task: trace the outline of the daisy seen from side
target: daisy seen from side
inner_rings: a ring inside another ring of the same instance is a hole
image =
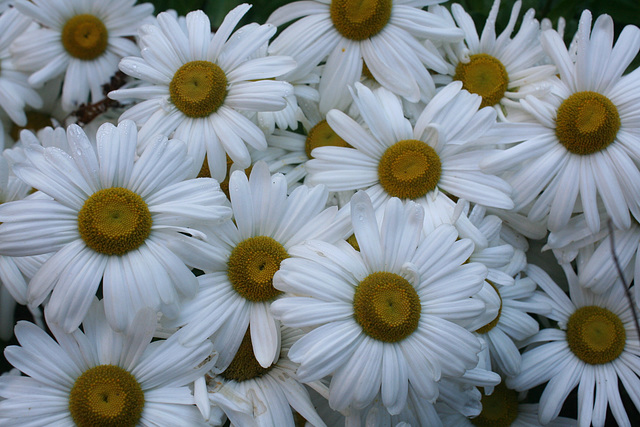
[[[385,209],[382,227],[378,225],[370,199],[366,193],[358,192],[352,198],[351,218],[360,253],[344,242],[335,245],[314,241],[291,249],[292,257],[284,261],[273,281],[277,289],[286,292],[285,296],[272,303],[272,313],[287,326],[310,330],[292,346],[288,357],[301,364],[296,373],[301,382],[313,381],[332,375],[328,402],[334,410],[363,409],[380,393],[383,405],[390,414],[399,414],[406,407],[409,388],[413,389],[418,397],[433,402],[438,396],[438,381],[442,377],[458,377],[477,366],[480,344],[473,334],[458,324],[484,312],[485,303],[469,298],[481,290],[487,268],[477,263],[465,263],[474,248],[469,239],[459,239],[454,227],[444,224],[424,239],[422,232],[423,209],[412,201],[404,205],[398,198],[392,198]]]
[[[216,223],[230,218],[231,211],[216,181],[212,179],[188,179],[192,162],[182,142],[159,137],[136,159],[137,132],[134,122],[124,121],[117,127],[108,123],[98,128],[97,147],[93,147],[83,130],[74,124],[66,132],[70,152],[57,148],[31,144],[23,148],[27,160],[12,166],[16,175],[49,197],[18,200],[0,205],[1,234],[0,254],[12,256],[21,256],[54,253],[42,266],[29,283],[27,294],[29,303],[39,305],[48,298],[49,321],[61,324],[65,331],[71,332],[81,323],[101,283],[107,319],[116,330],[124,330],[140,308],[151,307],[170,316],[176,316],[181,299],[195,294],[198,284],[192,273],[168,247],[168,243],[182,233],[195,234],[208,222]]]
[[[229,12],[218,30],[212,36],[209,18],[201,11],[190,12],[186,17],[186,29],[182,28],[174,16],[165,12],[158,14],[157,25],[143,25],[140,29],[141,57],[127,57],[120,62],[120,70],[149,84],[142,87],[112,91],[108,96],[113,99],[137,99],[142,101],[125,111],[119,120],[132,119],[140,126],[141,147],[145,146],[158,132],[187,142],[190,155],[195,159],[193,175],[197,174],[206,156],[211,176],[221,182],[226,177],[226,154],[243,170],[252,164],[247,145],[260,150],[267,148],[264,132],[244,114],[252,115],[259,111],[279,111],[287,106],[286,96],[293,95],[293,88],[289,83],[271,79],[292,70],[296,64],[290,57],[282,56],[254,57],[273,35],[277,29],[272,25],[249,24],[233,32],[234,28],[251,6],[244,3]]]

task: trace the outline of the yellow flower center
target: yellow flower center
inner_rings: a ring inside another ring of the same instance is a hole
[[[40,112],[34,111],[26,111],[27,123],[25,126],[18,126],[14,124],[13,125],[10,131],[10,136],[14,141],[18,141],[20,137],[20,132],[23,130],[30,130],[36,132],[48,126],[53,127],[51,116]]]
[[[250,336],[250,328],[248,328],[244,336],[242,342],[232,361],[225,371],[219,374],[225,379],[240,382],[259,377],[271,370],[273,364],[266,368],[261,366],[255,357]]]
[[[375,35],[383,29],[390,19],[392,7],[392,0],[332,0],[330,7],[330,15],[334,26],[339,33],[346,38],[353,40],[363,40]]]
[[[152,223],[151,215],[146,203],[139,195],[125,188],[115,187],[97,191],[86,200],[78,215],[78,228],[83,241],[93,250],[108,255],[122,255],[142,245],[150,234]]]
[[[73,17],[66,22],[62,30],[61,37],[63,46],[70,55],[81,60],[92,60],[102,55],[106,49],[108,44],[108,30],[102,21],[94,15],[88,14],[81,14]]]
[[[356,238],[355,234],[351,234],[346,240],[356,251],[360,251],[360,248]]]
[[[416,291],[407,280],[396,274],[388,272],[376,272],[369,275],[356,286],[353,303],[355,320],[363,329],[366,334],[375,339],[386,342],[397,342],[407,337],[417,328],[421,313],[421,303]]]
[[[311,154],[312,150],[319,147],[330,146],[354,148],[345,141],[338,135],[337,135],[329,125],[326,120],[322,120],[313,127],[309,132],[305,142],[305,152],[308,158],[313,158]]]
[[[570,350],[581,360],[592,365],[609,363],[617,358],[623,352],[626,342],[626,333],[622,322],[619,317],[607,309],[597,306],[586,306],[578,309],[571,315],[567,324],[567,340]]]
[[[132,374],[120,367],[112,365],[100,365],[89,369],[81,374],[76,380],[70,392],[69,399],[69,409],[74,422],[78,427],[100,427],[123,426],[134,426],[138,424],[145,404],[144,394],[139,383]]]
[[[488,281],[488,282],[493,288],[497,294],[500,300],[500,304],[498,312],[495,318],[484,326],[476,330],[477,333],[482,334],[488,333],[491,330],[498,324],[501,315],[501,311],[503,306],[503,302],[500,293],[494,284]]]
[[[176,107],[188,117],[196,118],[207,117],[221,106],[227,94],[227,79],[225,74],[219,66],[209,61],[191,61],[183,65],[178,69],[169,85],[169,89],[171,100]]]
[[[502,383],[495,387],[492,395],[482,395],[481,401],[482,405],[482,412],[477,417],[469,420],[474,425],[480,427],[510,427],[517,417],[518,413],[518,405],[517,392],[509,389]]]
[[[441,175],[441,161],[434,149],[424,142],[417,140],[402,140],[389,147],[381,157],[378,167],[378,175],[380,183],[384,189],[390,196],[407,199],[415,199],[423,196],[435,189]]]
[[[606,97],[595,92],[586,91],[575,93],[562,102],[557,112],[555,133],[560,143],[571,153],[582,155],[592,154],[605,148],[614,141],[621,124],[616,106]]]
[[[282,292],[273,288],[273,276],[278,271],[281,262],[289,256],[282,245],[270,237],[266,236],[255,236],[240,242],[232,251],[228,261],[228,277],[233,287],[242,297],[253,302],[268,301],[274,298]]]
[[[482,98],[482,102],[480,108],[487,106],[492,106],[500,102],[506,92],[509,80],[507,72],[503,64],[496,58],[487,54],[476,54],[470,56],[470,61],[465,64],[461,62],[457,64],[454,80],[460,80],[463,84],[463,88],[472,93],[479,94]]]

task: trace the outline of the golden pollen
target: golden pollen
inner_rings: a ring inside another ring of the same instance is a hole
[[[33,131],[34,133],[48,126],[53,127],[51,116],[40,112],[34,111],[26,111],[27,123],[25,126],[18,126],[14,124],[11,129],[9,134],[14,141],[18,141],[20,137],[20,132],[25,129]]]
[[[112,365],[100,365],[89,369],[81,374],[76,380],[70,392],[69,399],[69,409],[74,422],[78,427],[95,427],[134,426],[138,424],[145,404],[144,394],[139,383],[133,375],[121,367]]]
[[[470,61],[465,64],[460,61],[456,67],[456,72],[453,78],[463,83],[463,88],[472,93],[479,94],[482,98],[481,108],[487,106],[492,106],[500,102],[506,92],[509,80],[507,72],[504,66],[499,60],[492,56],[487,54],[476,54],[470,56]]]
[[[626,342],[626,333],[622,322],[619,317],[607,309],[597,306],[587,306],[577,309],[570,317],[567,324],[567,340],[570,350],[581,360],[592,365],[609,363],[617,358],[623,352]]]
[[[313,127],[309,132],[305,142],[305,152],[308,158],[314,158],[311,154],[312,150],[319,147],[330,146],[354,148],[344,140],[337,134],[333,130],[329,125],[326,120],[322,120]]]
[[[355,234],[351,234],[346,240],[356,251],[360,251],[360,248],[356,238]]]
[[[606,97],[595,92],[586,91],[575,93],[565,100],[557,110],[556,125],[555,133],[560,143],[569,151],[574,154],[585,155],[592,154],[605,148],[614,141],[621,124],[616,106]]]
[[[62,30],[61,37],[63,46],[70,55],[81,60],[92,60],[103,54],[107,47],[108,43],[108,30],[102,21],[95,16],[90,14],[81,14],[73,17],[66,22]]]
[[[375,339],[386,342],[397,342],[407,337],[417,328],[421,313],[421,303],[417,293],[413,287],[407,280],[396,274],[388,272],[376,272],[369,275],[356,286],[353,303],[355,320],[363,329],[366,334]]]
[[[330,16],[334,26],[339,33],[346,38],[353,40],[363,40],[372,37],[381,31],[386,25],[390,19],[392,7],[392,0],[332,0],[330,7]]]
[[[122,255],[138,247],[143,244],[151,232],[152,220],[150,212],[144,200],[137,194],[125,188],[115,187],[97,191],[86,200],[78,215],[78,230],[83,240],[89,247],[97,252],[109,255]]]
[[[191,61],[181,66],[174,75],[169,86],[170,98],[174,105],[188,117],[196,118],[207,117],[221,106],[227,94],[227,79],[225,74],[219,66],[209,61]]]
[[[240,382],[259,377],[271,370],[273,364],[269,367],[265,368],[261,366],[255,357],[250,336],[250,328],[248,328],[238,349],[234,358],[226,370],[219,374],[227,380],[233,380]]]
[[[381,157],[378,167],[378,175],[380,183],[384,189],[390,196],[406,199],[415,199],[423,196],[435,189],[441,175],[441,161],[434,149],[424,142],[417,140],[402,140],[389,147]]]
[[[482,395],[481,401],[482,405],[482,413],[469,421],[474,425],[480,427],[510,427],[517,417],[518,413],[518,405],[517,392],[506,387],[503,382],[496,386],[491,395]]]
[[[500,319],[502,307],[503,307],[503,302],[500,293],[496,287],[492,282],[488,281],[488,282],[493,288],[496,292],[500,300],[500,304],[498,312],[495,318],[484,326],[476,330],[477,333],[482,334],[488,333],[491,330],[497,325]],[[467,260],[465,263],[469,261]]]
[[[232,251],[228,261],[227,275],[234,289],[244,298],[253,302],[270,301],[282,292],[273,288],[273,276],[278,271],[281,262],[290,256],[282,245],[270,237],[264,236],[255,236],[240,242]]]

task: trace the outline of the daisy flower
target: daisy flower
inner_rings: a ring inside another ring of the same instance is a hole
[[[314,408],[307,390],[296,378],[297,364],[288,359],[288,352],[291,346],[303,334],[299,331],[290,328],[282,327],[281,334],[282,343],[278,358],[268,367],[260,366],[254,355],[251,339],[251,332],[247,330],[232,362],[222,371],[215,366],[206,377],[206,392],[212,404],[218,405],[220,401],[244,401],[249,403],[251,411],[248,415],[251,421],[260,427],[269,427],[273,426],[292,427],[298,425],[294,420],[293,409],[314,427],[325,427],[325,424]],[[234,425],[249,425],[243,418],[237,419],[237,408],[227,414]],[[221,394],[228,397],[221,399]],[[229,394],[235,399],[228,399]],[[214,348],[218,345],[214,342]]]
[[[321,111],[326,112],[333,108],[344,109],[351,101],[346,88],[360,80],[364,65],[381,85],[413,102],[430,98],[435,92],[435,86],[428,69],[445,74],[451,71],[451,65],[446,63],[430,41],[426,46],[420,43],[425,39],[447,42],[461,41],[463,32],[437,15],[420,9],[427,5],[441,2],[437,0],[374,0],[365,4],[355,0],[314,0],[301,2],[294,2],[280,7],[268,18],[268,22],[277,25],[302,17],[282,31],[269,48],[270,53],[292,56],[298,63],[298,67],[292,75],[306,75],[321,62],[326,60],[319,86]]]
[[[150,344],[157,320],[154,311],[142,310],[136,317],[135,334],[114,333],[106,321],[102,302],[94,299],[80,330],[66,333],[57,327],[55,323],[47,322],[56,341],[31,322],[19,321],[14,331],[21,346],[8,346],[5,351],[6,360],[28,376],[0,376],[0,395],[7,400],[0,400],[0,411],[3,415],[3,426],[47,425],[68,426],[128,425],[144,426],[173,425],[206,426],[194,404],[194,400],[188,385],[211,368],[215,359],[209,360],[213,344],[204,342],[195,347],[187,348],[180,345],[176,336]]]
[[[422,238],[423,209],[412,201],[404,205],[398,198],[392,198],[385,209],[382,227],[378,226],[370,199],[365,192],[358,192],[352,197],[351,218],[360,253],[345,242],[335,245],[316,241],[291,249],[292,258],[284,260],[274,279],[274,287],[288,294],[272,303],[271,310],[286,326],[312,329],[292,346],[288,357],[301,364],[296,373],[301,382],[315,381],[332,374],[328,403],[335,410],[362,409],[371,403],[377,394],[381,393],[382,403],[390,414],[398,414],[406,407],[409,388],[413,389],[419,398],[434,402],[438,395],[437,381],[442,377],[458,377],[477,365],[480,343],[468,330],[458,324],[479,315],[486,308],[483,302],[470,298],[480,290],[487,272],[483,265],[471,262],[465,264],[474,246],[469,239],[459,239],[454,227],[444,225]]]
[[[280,173],[271,176],[265,163],[259,161],[252,169],[248,180],[244,171],[233,171],[229,184],[230,197],[234,220],[209,230],[207,241],[183,238],[184,247],[176,247],[188,264],[206,273],[198,277],[199,289],[195,298],[185,303],[178,318],[169,324],[183,327],[185,343],[198,342],[213,335],[219,354],[218,365],[222,370],[230,363],[241,343],[248,327],[251,331],[251,341],[255,356],[261,366],[268,367],[277,359],[280,352],[280,326],[269,310],[272,301],[280,296],[281,292],[273,287],[272,280],[282,261],[290,256],[289,251],[293,246],[310,239],[322,239],[333,243],[345,232],[333,224],[337,208],[325,209],[328,193],[323,186],[312,187],[299,186],[288,197],[286,180]]]
[[[511,187],[500,178],[480,172],[479,161],[488,151],[485,145],[494,140],[486,135],[495,123],[495,110],[488,108],[478,111],[481,97],[461,90],[462,82],[453,82],[444,88],[431,100],[418,119],[415,127],[404,117],[400,99],[382,87],[373,91],[356,82],[354,97],[364,123],[360,124],[338,110],[332,110],[327,115],[327,123],[336,134],[354,148],[332,147],[321,147],[313,150],[311,160],[306,163],[309,175],[306,181],[310,184],[325,184],[330,191],[339,191],[363,189],[368,193],[376,209],[380,209],[392,197],[415,201],[425,208],[425,225],[429,231],[443,222],[449,223],[456,205],[449,195],[483,205],[509,209],[514,206],[510,198]]]
[[[635,112],[640,101],[640,71],[636,70],[625,76],[621,75],[640,50],[640,29],[631,25],[626,26],[613,46],[614,29],[611,17],[607,15],[599,16],[591,32],[591,13],[586,9],[581,15],[577,36],[577,54],[572,58],[558,34],[552,30],[545,30],[541,36],[542,47],[558,68],[560,79],[554,78],[551,94],[543,100],[529,96],[521,101],[522,106],[534,119],[534,123],[511,123],[498,126],[512,142],[523,141],[485,159],[481,164],[486,172],[510,171],[508,180],[514,189],[515,208],[519,210],[533,202],[529,215],[533,221],[548,218],[547,225],[551,231],[558,231],[566,225],[574,211],[583,210],[587,225],[593,234],[600,229],[598,206],[601,201],[616,227],[627,229],[631,223],[629,211],[636,219],[640,219],[640,172],[636,164],[640,161],[640,120]]]
[[[534,279],[547,294],[552,311],[546,316],[558,322],[558,329],[544,329],[525,343],[534,344],[523,352],[520,375],[507,380],[507,386],[518,391],[527,390],[548,381],[540,398],[539,423],[546,424],[556,418],[567,396],[574,388],[578,386],[578,425],[604,426],[608,405],[613,416],[619,426],[631,426],[620,396],[619,381],[635,406],[640,409],[640,345],[630,306],[621,286],[613,286],[605,293],[598,295],[579,286],[577,276],[570,265],[563,267],[569,283],[569,298],[542,269],[529,264],[527,271],[528,276]]]
[[[514,2],[509,21],[501,34],[496,37],[495,24],[500,6],[500,0],[495,0],[489,14],[480,37],[471,16],[458,4],[453,4],[450,9],[457,23],[465,33],[463,46],[442,45],[448,56],[455,68],[453,79],[463,82],[463,88],[482,97],[481,107],[493,106],[500,117],[504,119],[503,106],[517,107],[520,99],[529,94],[537,95],[541,90],[538,84],[557,73],[554,65],[540,65],[545,56],[539,41],[540,25],[534,17],[536,11],[529,9],[524,15],[518,31],[515,36],[511,37],[520,13],[522,1]],[[435,6],[433,11],[451,20],[451,15],[445,7]],[[528,86],[528,90],[522,90],[524,86]]]
[[[15,9],[11,8],[3,12],[0,16],[0,27],[2,31],[0,35],[0,111],[4,111],[16,125],[24,127],[27,123],[27,116],[24,110],[26,105],[35,108],[42,107],[43,101],[36,91],[27,82],[28,74],[22,71],[20,67],[16,66],[15,60],[9,52],[9,47],[31,24],[32,20],[22,15]],[[0,136],[4,135],[3,124],[0,120]]]
[[[62,89],[62,107],[69,112],[82,103],[94,103],[104,98],[102,85],[109,82],[112,75],[117,71],[118,63],[122,57],[136,54],[138,48],[130,38],[134,36],[139,24],[150,17],[154,6],[149,3],[138,4],[133,0],[118,0],[105,3],[97,1],[69,0],[17,0],[13,3],[19,11],[37,21],[42,27],[25,33],[12,47],[15,64],[22,69],[33,71],[29,78],[29,83],[35,87],[40,87],[46,82],[64,74],[64,81]]]
[[[212,36],[209,18],[201,11],[190,12],[186,18],[186,29],[182,28],[175,17],[167,13],[160,13],[157,18],[158,25],[143,25],[140,30],[141,57],[127,57],[120,62],[120,69],[127,74],[147,82],[146,86],[109,92],[112,99],[139,99],[143,101],[124,112],[120,120],[132,119],[139,125],[142,148],[159,132],[188,142],[189,153],[195,160],[193,175],[196,175],[207,155],[208,166],[213,178],[222,181],[226,174],[226,154],[242,169],[249,167],[251,160],[247,145],[257,149],[266,149],[265,133],[245,115],[261,111],[279,111],[287,105],[286,97],[293,94],[293,88],[288,82],[269,80],[282,75],[296,67],[291,57],[273,56],[252,58],[274,34],[277,29],[272,25],[249,24],[232,34],[234,28],[251,6],[243,4],[230,11],[216,33]]]
[[[135,160],[137,134],[134,122],[124,121],[117,128],[108,123],[99,128],[95,149],[81,128],[71,124],[66,133],[70,149],[68,153],[58,148],[31,144],[24,148],[27,161],[14,165],[14,173],[24,181],[50,198],[25,199],[0,205],[0,254],[11,256],[24,256],[56,252],[38,271],[29,283],[27,298],[31,304],[39,305],[50,295],[48,302],[49,320],[61,324],[65,331],[72,332],[82,321],[101,282],[107,318],[115,329],[122,330],[132,321],[135,314],[141,307],[152,307],[174,317],[181,298],[194,295],[198,285],[191,271],[166,245],[182,233],[196,234],[203,223],[227,220],[231,213],[216,181],[211,179],[186,179],[190,174],[191,161],[182,142],[160,137]]]
[[[481,399],[482,411],[478,416],[469,418],[443,405],[438,407],[438,411],[445,426],[469,427],[480,426],[540,427],[576,427],[576,421],[568,418],[559,417],[547,424],[541,424],[538,418],[539,404],[521,403],[518,393],[501,383],[494,390],[490,395],[483,394]]]

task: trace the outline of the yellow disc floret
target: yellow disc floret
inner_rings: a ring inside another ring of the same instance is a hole
[[[567,340],[570,350],[581,360],[592,365],[609,363],[617,358],[623,352],[626,342],[626,335],[623,323],[618,316],[609,310],[598,306],[586,306],[578,309],[571,315],[567,323]]]
[[[62,30],[61,37],[63,46],[70,55],[81,60],[92,60],[102,55],[106,49],[108,44],[108,30],[102,21],[94,15],[88,14],[81,14],[73,17],[66,22]]]
[[[378,175],[380,183],[386,192],[391,196],[406,199],[415,199],[423,196],[435,189],[441,175],[441,161],[434,149],[424,142],[417,140],[402,140],[389,147],[381,157],[378,167]]]
[[[497,105],[503,97],[507,89],[509,80],[507,71],[503,64],[493,56],[486,54],[476,54],[470,56],[470,60],[467,64],[460,62],[456,67],[456,72],[453,79],[463,82],[463,88],[472,93],[479,94],[482,98],[481,107]]]
[[[188,117],[196,118],[207,117],[218,109],[223,103],[227,93],[227,79],[225,74],[219,66],[209,61],[191,61],[181,66],[174,75],[169,86],[170,98],[175,106]]]
[[[492,282],[488,282],[493,288],[497,294],[500,300],[500,304],[498,312],[496,316],[493,320],[482,327],[476,330],[477,333],[482,334],[488,333],[490,331],[497,325],[500,319],[501,313],[503,306],[503,302],[500,293],[496,287]]]
[[[267,236],[255,236],[240,242],[232,251],[228,261],[227,275],[234,289],[245,299],[256,302],[271,300],[281,293],[273,287],[273,276],[279,270],[281,262],[289,256],[283,246],[272,238]]]
[[[365,333],[376,340],[387,342],[397,342],[407,337],[417,328],[421,313],[421,303],[416,291],[407,280],[396,274],[388,272],[376,272],[369,275],[358,284],[355,291],[353,303],[355,320],[362,328]]]
[[[390,19],[392,7],[392,0],[332,0],[330,7],[330,15],[334,26],[339,33],[346,38],[353,40],[363,40],[373,36],[380,32],[386,25]]]
[[[315,125],[309,132],[305,142],[305,151],[308,157],[309,158],[313,158],[311,154],[313,149],[320,147],[329,146],[343,147],[354,148],[345,141],[337,134],[333,130],[329,125],[326,120],[322,120]]]
[[[605,148],[614,141],[621,124],[616,106],[606,97],[595,92],[586,91],[575,93],[562,102],[557,112],[555,133],[560,143],[571,153],[582,155],[592,154]]]
[[[272,366],[265,368],[261,366],[255,357],[250,336],[250,327],[244,335],[242,342],[234,357],[234,358],[225,371],[220,374],[224,379],[240,382],[259,377],[271,370]]]
[[[142,245],[150,234],[152,223],[151,215],[147,205],[139,195],[125,188],[115,187],[97,191],[86,200],[78,215],[78,229],[81,236],[87,246],[96,251],[107,255],[122,255]]]
[[[482,413],[469,421],[474,425],[480,427],[507,427],[512,425],[518,415],[518,405],[517,392],[509,389],[502,382],[494,388],[492,395],[482,395],[481,401],[482,405]]]
[[[121,367],[112,365],[100,365],[89,369],[81,374],[76,380],[70,392],[69,399],[69,410],[76,425],[80,427],[97,427],[130,426],[138,425],[145,404],[144,394],[139,383],[133,375]]]

